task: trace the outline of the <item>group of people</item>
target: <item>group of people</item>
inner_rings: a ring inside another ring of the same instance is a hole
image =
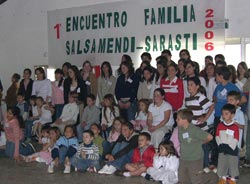
[[[201,71],[197,62],[191,60],[189,50],[180,50],[178,64],[171,60],[172,56],[170,50],[163,50],[161,56],[156,58],[157,68],[151,66],[151,54],[144,52],[141,56],[141,66],[135,70],[130,55],[123,55],[118,70],[113,74],[111,64],[106,61],[101,64],[101,75],[97,76],[92,72],[93,68],[90,61],[84,61],[81,69],[66,62],[62,67],[55,70],[55,81],[51,82],[46,76],[44,68],[35,68],[36,80],[31,79],[32,73],[30,69],[25,69],[20,83],[20,75],[15,73],[12,77],[12,83],[3,99],[7,106],[7,112],[2,119],[2,129],[1,136],[5,135],[7,140],[5,149],[0,151],[0,156],[7,156],[16,160],[44,162],[48,165],[48,173],[53,173],[56,166],[64,164],[64,173],[70,173],[73,167],[76,171],[98,172],[100,174],[115,174],[127,177],[134,176],[140,176],[167,184],[180,183],[209,183],[214,184],[218,179],[218,184],[235,183],[239,175],[239,169],[240,159],[244,158],[246,149],[246,130],[249,114],[250,71],[245,62],[240,62],[237,68],[226,64],[225,58],[221,53],[214,57],[205,56],[205,68]],[[34,142],[41,145],[41,149],[37,150]]]

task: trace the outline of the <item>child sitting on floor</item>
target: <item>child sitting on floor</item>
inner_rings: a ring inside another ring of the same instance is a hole
[[[152,167],[153,163],[153,159],[155,152],[154,146],[150,145],[151,141],[151,137],[149,133],[145,132],[143,132],[139,134],[138,141],[138,147],[134,150],[132,158],[132,163],[129,163],[125,165],[125,169],[129,172],[125,172],[124,171],[123,176],[127,177],[134,176],[139,176],[143,173],[145,173],[148,167]]]
[[[146,180],[151,178],[155,180],[156,181],[160,181],[164,184],[173,184],[178,182],[178,174],[179,160],[177,152],[174,147],[173,143],[170,141],[165,141],[159,144],[159,153],[157,153],[154,157],[153,163],[153,167],[151,167],[147,169],[147,173],[145,176]]]
[[[83,133],[83,143],[80,144],[77,150],[77,152],[75,156],[71,159],[71,163],[73,167],[74,166],[76,170],[83,171],[95,172],[100,169],[99,158],[99,151],[98,146],[93,143],[94,137],[94,133],[90,130],[85,130]]]

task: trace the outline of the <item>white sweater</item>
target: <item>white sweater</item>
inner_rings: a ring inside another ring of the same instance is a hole
[[[77,119],[79,112],[79,108],[77,104],[75,103],[70,103],[66,104],[63,108],[62,115],[61,113],[60,119],[64,122],[70,120],[78,121],[77,120]]]

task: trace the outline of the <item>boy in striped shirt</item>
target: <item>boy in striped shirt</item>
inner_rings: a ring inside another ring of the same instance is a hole
[[[74,166],[76,171],[83,171],[96,172],[96,170],[100,169],[99,156],[99,151],[98,146],[93,143],[94,135],[94,133],[90,130],[85,130],[83,133],[83,143],[80,144],[78,148],[77,152],[71,161],[72,166]]]

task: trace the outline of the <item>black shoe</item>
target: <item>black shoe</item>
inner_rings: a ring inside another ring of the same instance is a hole
[[[152,179],[151,175],[147,174],[145,176],[146,181],[147,180],[152,180]]]

